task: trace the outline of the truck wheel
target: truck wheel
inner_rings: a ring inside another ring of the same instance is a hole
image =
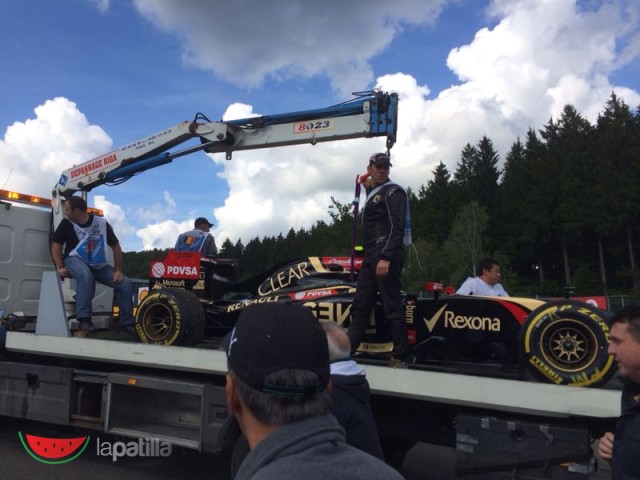
[[[520,333],[520,352],[525,371],[539,381],[561,385],[584,386],[593,386],[602,385],[608,381],[615,372],[614,359],[607,352],[609,341],[609,326],[598,311],[581,302],[567,300],[546,303],[532,312],[525,322]]]
[[[404,461],[409,450],[415,446],[416,442],[412,440],[404,439],[383,436],[380,438],[385,462],[394,468],[398,470],[401,468]]]
[[[201,341],[205,326],[205,318],[204,311],[197,296],[191,292],[179,289],[159,289],[149,293],[138,307],[136,318],[136,330],[142,343],[191,346]]]

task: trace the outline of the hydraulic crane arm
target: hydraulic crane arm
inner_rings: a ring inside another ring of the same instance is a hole
[[[54,213],[61,197],[67,197],[79,191],[87,192],[100,185],[120,183],[145,170],[169,163],[175,158],[199,151],[210,153],[224,152],[229,160],[234,151],[264,148],[366,137],[387,136],[387,148],[391,148],[396,141],[398,99],[397,94],[375,91],[358,94],[353,100],[328,108],[226,121],[212,122],[201,114],[197,114],[192,122],[187,121],[63,171],[53,191]],[[193,138],[199,138],[200,144],[175,152],[169,150]]]

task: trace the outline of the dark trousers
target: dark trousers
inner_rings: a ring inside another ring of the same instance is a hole
[[[632,480],[640,478],[640,460],[637,458],[640,453],[640,412],[633,415],[623,415],[618,421],[615,432],[612,466],[612,476],[613,480]]]
[[[389,322],[394,347],[393,356],[397,358],[403,358],[408,354],[407,333],[407,327],[405,319],[401,291],[401,284],[400,279],[404,258],[403,253],[399,257],[391,261],[389,273],[385,278],[377,278],[376,273],[376,267],[378,259],[373,260],[365,259],[358,275],[357,290],[353,301],[351,313],[352,318],[349,330],[349,336],[352,347],[352,352],[356,351],[359,345],[364,339],[366,330],[370,323],[370,317],[379,292],[382,302],[385,319],[375,318],[378,325],[384,322]]]

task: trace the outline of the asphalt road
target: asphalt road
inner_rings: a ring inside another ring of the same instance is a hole
[[[18,480],[44,478],[51,480],[84,480],[88,478],[94,480],[119,480],[184,479],[231,480],[229,463],[226,459],[189,450],[174,449],[169,457],[120,457],[114,463],[113,458],[98,454],[96,436],[103,442],[130,441],[130,439],[116,438],[88,432],[93,436],[88,447],[78,458],[65,464],[49,465],[41,463],[29,456],[19,440],[18,432],[41,436],[62,437],[65,431],[57,427],[44,426],[38,423],[0,417],[0,480]],[[420,445],[410,452],[401,472],[407,480],[439,479],[444,480],[454,480],[453,467],[453,449]]]
[[[64,429],[46,426],[42,424],[0,417],[0,480],[18,480],[44,478],[51,480],[123,480],[180,479],[201,480],[231,480],[229,463],[226,459],[185,449],[173,449],[169,457],[121,457],[114,461],[112,457],[98,454],[97,437],[103,442],[132,441],[128,439],[110,437],[93,432],[89,446],[78,458],[65,464],[49,465],[41,463],[29,456],[23,447],[18,436],[18,431],[35,435],[56,437],[63,436]],[[455,454],[454,449],[423,444],[419,444],[410,451],[400,472],[408,480],[457,480],[454,472]],[[596,475],[591,476],[591,480],[601,480],[610,479],[610,473],[606,467]]]
[[[65,464],[53,465],[44,464],[34,459],[25,451],[18,437],[18,432],[41,436],[63,436],[64,431],[59,428],[44,427],[40,424],[4,418],[0,416],[0,479],[5,480],[43,479],[54,480],[112,480],[189,479],[196,480],[201,479],[230,480],[228,461],[211,455],[202,455],[194,451],[183,449],[173,449],[169,457],[120,457],[115,462],[111,456],[99,455],[97,451],[97,436],[103,442],[131,441],[131,439],[108,437],[97,432],[89,433],[92,437],[86,450],[76,459]]]

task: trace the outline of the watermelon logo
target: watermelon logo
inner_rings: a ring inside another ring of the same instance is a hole
[[[88,436],[73,438],[50,438],[31,435],[18,432],[19,437],[23,446],[30,456],[42,463],[49,464],[60,464],[69,462],[75,459],[83,453],[89,443],[90,437]]]

